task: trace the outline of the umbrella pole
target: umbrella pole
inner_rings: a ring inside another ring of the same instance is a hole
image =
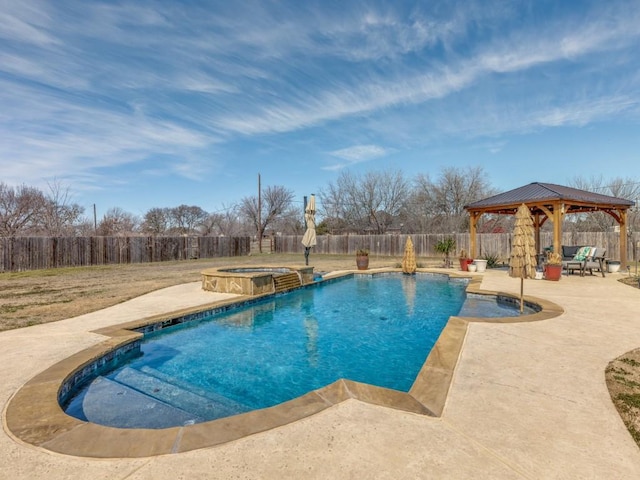
[[[305,260],[305,264],[308,265],[309,263],[309,259],[310,247],[305,247],[305,254],[304,252]]]
[[[520,296],[520,313],[523,313],[523,289],[524,279],[525,278],[521,277],[521,281]]]

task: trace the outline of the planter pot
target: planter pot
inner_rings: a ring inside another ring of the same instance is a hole
[[[619,272],[620,266],[620,262],[616,261],[609,261],[608,264],[608,272],[611,273],[615,273]]]
[[[477,268],[477,272],[480,273],[481,273],[485,272],[487,265],[487,260],[483,259],[475,259],[474,262]]]
[[[366,270],[368,269],[369,261],[369,257],[367,256],[356,256],[356,262],[358,271],[359,270]]]
[[[476,272],[478,266],[472,263],[467,266],[469,272]]]
[[[462,271],[468,271],[468,269],[469,265],[473,263],[473,259],[467,258],[461,258],[459,259],[460,263],[460,267]]]
[[[545,278],[548,280],[556,281],[560,280],[562,273],[562,265],[546,265],[545,268]]]

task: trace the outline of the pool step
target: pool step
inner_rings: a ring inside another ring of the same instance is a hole
[[[276,275],[273,275],[274,289],[276,293],[283,292],[295,288],[300,287],[301,283],[300,278],[296,272],[289,273],[285,273]]]
[[[82,401],[82,412],[87,421],[103,425],[125,428],[143,428],[158,429],[200,422],[204,420],[191,413],[167,404],[126,385],[105,377],[97,377],[84,393]]]
[[[221,396],[211,398],[193,392],[191,388],[184,388],[168,381],[168,377],[158,379],[160,372],[149,373],[154,369],[147,368],[146,372],[130,368],[125,368],[115,376],[114,380],[123,385],[134,389],[138,392],[165,404],[191,414],[195,421],[209,420],[237,414],[245,410],[236,402]]]
[[[210,391],[198,387],[190,383],[171,376],[153,368],[148,366],[143,366],[138,370],[144,373],[169,383],[207,399],[215,403],[216,404],[223,405],[225,410],[230,410],[234,414],[240,413],[252,410],[253,408],[243,404],[229,397]]]

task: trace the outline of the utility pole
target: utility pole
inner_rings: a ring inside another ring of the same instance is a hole
[[[258,210],[257,214],[258,224],[258,237],[259,253],[262,253],[262,237],[263,231],[262,233],[261,216],[261,178],[259,173],[258,176]]]
[[[96,209],[96,205],[94,202],[93,207],[94,227],[94,234],[97,234],[97,220]]]

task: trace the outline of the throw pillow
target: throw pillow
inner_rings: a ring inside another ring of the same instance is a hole
[[[576,253],[573,259],[573,260],[580,261],[584,261],[585,259],[588,255],[592,247],[588,246],[584,246],[586,247],[581,247]]]

